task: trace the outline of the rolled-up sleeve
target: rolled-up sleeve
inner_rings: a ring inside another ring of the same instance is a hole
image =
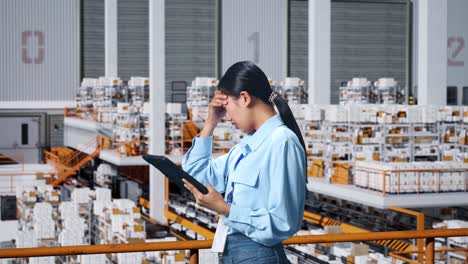
[[[229,153],[213,159],[212,156],[212,145],[213,137],[207,137],[202,138],[198,137],[195,137],[192,142],[192,146],[184,156],[182,163],[183,170],[185,171],[203,184],[210,184],[219,192],[224,192],[225,188],[225,177],[227,173],[228,166],[227,164]]]
[[[250,237],[255,241],[268,246],[276,244],[294,235],[301,227],[303,215],[306,186],[306,182],[305,153],[301,146],[294,142],[287,140],[271,147],[270,156],[266,166],[270,184],[268,193],[263,194],[268,197],[267,206],[264,208],[243,208],[234,204],[231,207],[229,215],[225,220],[226,225]]]

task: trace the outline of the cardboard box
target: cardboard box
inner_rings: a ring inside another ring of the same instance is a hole
[[[365,244],[352,244],[351,251],[351,255],[354,256],[364,256],[369,254],[369,245]]]

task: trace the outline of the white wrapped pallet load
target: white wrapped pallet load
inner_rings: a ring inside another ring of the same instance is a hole
[[[58,238],[59,244],[62,246],[84,245],[83,238],[84,234],[79,232],[76,230],[70,230],[66,229],[61,231]]]
[[[34,258],[29,258],[29,264],[55,264],[55,257],[32,257]]]
[[[91,197],[90,198],[91,190],[87,187],[83,188],[76,188],[72,191],[71,196],[71,201],[81,204],[83,203],[87,203],[90,201]]]
[[[135,239],[139,239],[143,240],[146,238],[146,234],[144,226],[144,224],[131,222],[128,226],[125,227],[125,232],[124,236],[127,238]]]
[[[352,123],[361,122],[361,112],[362,108],[361,105],[356,104],[352,104],[347,107],[347,120]]]
[[[36,187],[39,194],[44,195],[44,193],[49,192],[51,192],[55,189],[50,185],[40,185]]]
[[[46,202],[42,202],[40,203],[36,203],[34,206],[33,212],[33,216],[35,219],[38,218],[51,218],[53,209],[51,204]]]
[[[182,114],[182,104],[180,103],[166,103],[166,113],[170,115],[173,115]]]
[[[310,112],[310,109],[308,104],[290,104],[290,107],[295,118],[298,119],[305,119],[306,113]]]
[[[19,248],[24,248],[37,247],[37,240],[35,234],[33,230],[26,230],[22,231],[18,230],[16,236],[16,247]]]
[[[131,213],[132,208],[136,206],[134,201],[127,199],[114,199],[113,202],[116,208],[117,208],[122,212],[124,212],[128,214]]]
[[[325,120],[329,122],[339,123],[343,123],[348,121],[347,116],[348,118],[347,109],[347,108],[342,106],[336,105],[328,105],[325,109]]]
[[[132,219],[140,219],[141,217],[141,209],[138,207],[133,207],[131,210],[131,214],[130,212]]]
[[[140,264],[143,262],[144,254],[145,253],[139,252],[134,252],[132,253],[117,253],[117,263],[120,264],[126,264],[131,263]],[[166,262],[167,264],[172,263],[176,264],[173,262]]]
[[[440,106],[438,110],[438,121],[443,122],[450,122],[448,123],[457,122],[463,119],[461,114],[462,110],[463,109],[457,106]]]
[[[133,221],[133,220],[129,214],[112,214],[111,218],[112,224],[112,232],[117,233],[119,233],[125,235],[124,229],[124,225],[129,225],[134,222]]]
[[[94,201],[93,204],[93,214],[101,217],[106,218],[106,216],[105,212],[108,211],[112,211],[113,205],[113,203],[111,202]]]
[[[37,193],[36,189],[32,186],[21,185],[16,187],[16,198],[24,202],[36,202],[37,198]]]
[[[323,108],[325,106],[312,105],[314,106],[309,106],[306,113],[305,114],[304,119],[308,121],[323,121],[324,119],[325,112]]]
[[[420,119],[415,120],[412,122],[419,123],[433,123],[437,122],[438,111],[436,106],[428,105],[426,106],[422,106],[416,107],[415,105],[415,108],[419,109],[420,115]]]
[[[82,233],[86,230],[87,226],[84,218],[77,217],[75,218],[67,218],[63,221],[62,225],[64,229],[71,230],[76,230]]]
[[[65,201],[67,202],[61,202],[59,206],[59,210],[61,218],[62,219],[71,218],[75,218],[79,217],[79,212],[78,207],[76,203],[69,201]]]
[[[79,255],[78,257],[81,264],[93,264],[102,263],[106,263],[106,256],[103,254],[99,254],[97,255]]]
[[[111,194],[111,190],[107,188],[97,188],[95,189],[96,201],[103,202],[111,202],[112,199]]]
[[[448,229],[467,228],[468,228],[468,221],[458,220],[445,220],[444,223],[446,224],[447,228]],[[456,243],[464,247],[468,246],[468,236],[464,236],[466,237],[454,237],[448,238],[450,242]]]
[[[383,180],[382,173],[386,170],[386,181],[385,191],[388,193],[404,193],[427,192],[433,192],[464,191],[465,177],[463,171],[467,168],[467,164],[459,162],[420,162],[398,163],[368,162],[366,161],[356,161],[356,170],[354,180],[354,184],[359,187],[369,188],[382,191]],[[415,168],[417,170],[426,170],[428,171],[414,172]]]
[[[34,219],[34,229],[35,237],[38,239],[51,239],[55,238],[55,223],[50,217],[38,217]]]

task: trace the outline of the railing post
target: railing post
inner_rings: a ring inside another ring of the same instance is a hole
[[[417,231],[424,230],[425,226],[425,217],[424,213],[419,212],[416,214],[417,220]],[[418,250],[422,251],[423,249],[424,239],[420,238],[421,239],[417,239],[417,246]],[[418,263],[422,263],[424,258],[422,253],[418,253]]]
[[[199,252],[199,250],[197,249],[191,249],[190,252],[190,264],[198,264]]]
[[[426,238],[426,251],[425,256],[426,264],[433,264],[434,262],[434,250],[435,246],[434,245],[434,238]]]

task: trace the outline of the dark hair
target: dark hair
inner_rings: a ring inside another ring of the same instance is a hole
[[[258,98],[266,104],[272,105],[269,99],[273,91],[265,74],[259,67],[252,62],[248,61],[242,61],[234,64],[229,68],[219,82],[218,87],[224,94],[235,97],[239,97],[242,91],[246,91],[251,95]],[[303,148],[306,151],[304,140],[298,125],[286,100],[279,95],[272,101],[277,108],[282,119],[286,126],[294,132]]]

